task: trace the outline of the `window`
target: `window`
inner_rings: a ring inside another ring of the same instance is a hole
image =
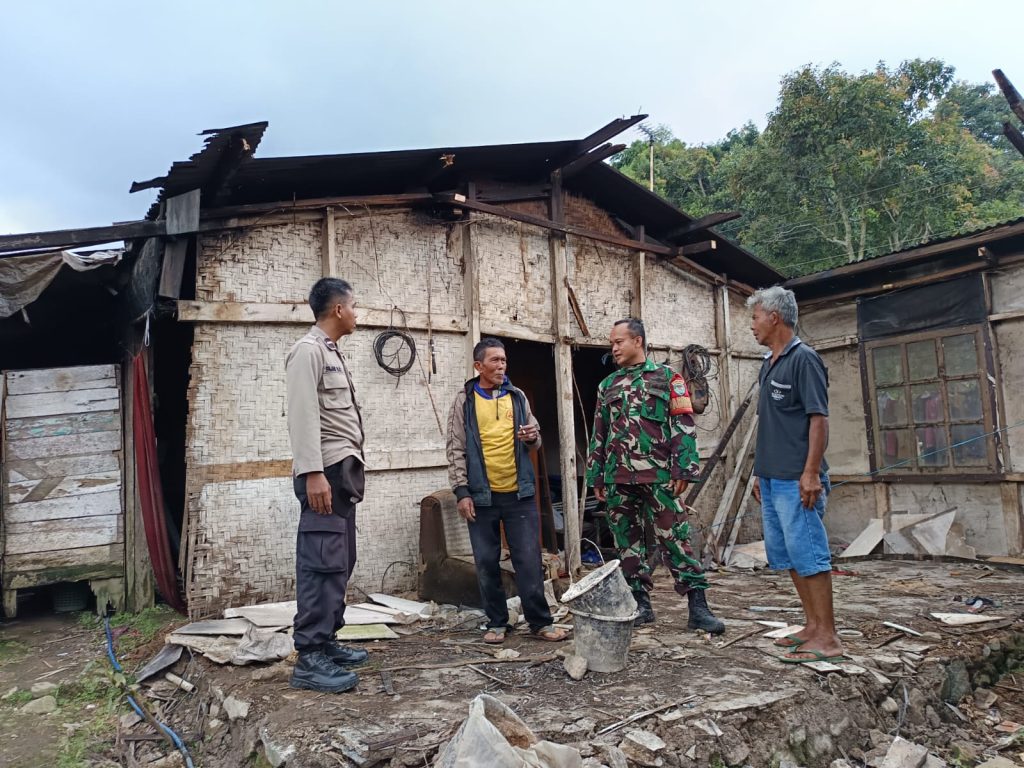
[[[992,409],[981,326],[967,326],[874,341],[864,344],[867,367],[869,395],[874,428],[874,470],[886,469],[886,473],[940,473],[991,472],[997,470]]]

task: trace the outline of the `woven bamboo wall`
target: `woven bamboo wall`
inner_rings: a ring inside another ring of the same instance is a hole
[[[473,254],[478,266],[479,275],[481,320],[520,325],[529,330],[550,334],[552,327],[550,248],[547,231],[529,225],[482,215],[472,227]]]
[[[631,303],[633,288],[632,272],[635,255],[624,249],[604,245],[580,238],[569,237],[569,246],[574,256],[574,270],[570,279],[581,307],[582,314],[591,336],[601,338],[607,337],[614,321],[631,316]],[[578,324],[574,315],[570,318],[571,326],[578,334]]]

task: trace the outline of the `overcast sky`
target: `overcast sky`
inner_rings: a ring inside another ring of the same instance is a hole
[[[128,194],[131,182],[157,176],[201,147],[198,131],[260,120],[271,123],[257,157],[578,138],[618,116],[644,111],[689,143],[711,142],[750,119],[762,126],[775,103],[780,76],[803,65],[838,62],[850,72],[916,57],[938,57],[955,66],[960,79],[990,82],[992,68],[1001,67],[1024,91],[1023,0],[861,0],[855,3],[742,0],[707,2],[520,0],[513,2],[259,2],[45,2],[5,2],[0,21],[0,233],[93,226],[142,217],[155,193]]]

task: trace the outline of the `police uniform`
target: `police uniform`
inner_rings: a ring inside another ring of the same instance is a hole
[[[645,359],[643,363],[624,368],[606,377],[599,386],[593,434],[587,459],[587,482],[590,487],[605,488],[609,522],[625,578],[634,592],[650,591],[653,586],[644,537],[644,519],[651,520],[661,553],[673,576],[677,593],[685,596],[691,589],[702,590],[708,586],[703,570],[690,547],[688,516],[669,487],[669,482],[682,479],[693,481],[698,478],[699,464],[693,413],[684,378],[667,367]]]
[[[356,561],[355,509],[364,492],[364,430],[354,386],[347,364],[336,343],[320,327],[314,327],[290,349],[286,359],[287,399],[287,421],[293,456],[293,486],[301,507],[296,549],[296,581],[297,613],[294,620],[294,645],[299,652],[318,649],[344,625],[345,593],[349,578]],[[332,491],[332,510],[330,515],[320,515],[310,506],[306,491],[307,474],[323,472]]]

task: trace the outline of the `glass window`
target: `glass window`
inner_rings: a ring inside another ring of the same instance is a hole
[[[913,385],[910,389],[914,422],[918,424],[939,423],[945,421],[940,384],[937,382],[918,385]]]
[[[958,466],[984,466],[988,465],[987,446],[987,440],[981,436],[986,432],[981,424],[969,424],[967,425],[953,425],[951,430],[954,447],[953,451],[954,463]]]
[[[957,376],[976,373],[978,369],[975,341],[975,333],[947,337],[942,339],[945,371],[945,376]]]
[[[902,367],[902,351],[900,346],[887,346],[874,349],[873,354],[875,384],[881,385],[902,383],[904,379]]]
[[[918,381],[938,378],[938,369],[934,339],[929,339],[924,341],[907,344],[907,354],[909,373],[910,381]]]
[[[976,378],[947,382],[947,388],[951,421],[977,421],[982,418],[983,412],[979,382]]]
[[[907,410],[905,396],[905,391],[903,387],[895,387],[877,390],[877,403],[879,419],[881,426],[899,426],[907,424]]]
[[[917,454],[915,440],[910,430],[902,429],[898,430],[881,430],[881,449],[884,465],[887,466],[903,462],[907,462],[900,467],[904,469],[912,469],[914,465],[914,458]]]
[[[944,425],[935,426],[919,427],[915,430],[917,444],[917,453],[920,466],[925,467],[944,467],[949,465],[949,459],[948,442],[946,438],[946,429]]]

